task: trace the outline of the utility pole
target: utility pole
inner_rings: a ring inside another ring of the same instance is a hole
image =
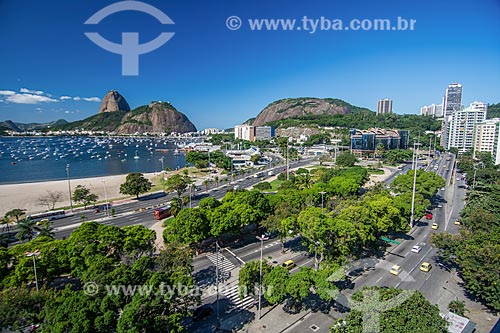
[[[219,265],[218,267],[219,261],[219,248],[218,241],[216,241],[216,290],[216,331],[219,331],[220,327],[220,320],[219,301]]]
[[[69,198],[71,211],[73,211],[72,198],[71,192],[70,175],[70,164],[67,164],[66,166],[67,178],[68,184]]]
[[[265,237],[265,235],[260,236],[262,237],[257,236],[256,238],[261,241],[260,256],[260,278],[259,291],[258,314],[258,318],[260,321],[261,317],[261,308],[262,288],[262,272],[263,252],[263,243],[264,241],[270,239],[267,237]]]
[[[417,156],[418,156],[415,152],[415,161],[413,170],[414,172],[413,186],[412,197],[411,210],[410,227],[413,227],[414,225],[414,209],[415,203],[416,185],[417,165]],[[418,143],[414,142],[414,152]]]
[[[326,194],[326,192],[324,191],[320,191],[322,192],[318,192],[321,194],[322,202],[322,210],[324,210],[324,194]]]
[[[107,192],[106,183],[104,179],[103,181],[102,181],[104,185],[105,201],[105,205],[106,217],[109,217],[109,212],[108,201]]]
[[[429,147],[428,160],[429,164],[431,161],[431,151],[432,141],[432,137],[430,137],[429,140]]]
[[[289,151],[288,142],[287,140],[286,153],[286,180],[289,180]]]

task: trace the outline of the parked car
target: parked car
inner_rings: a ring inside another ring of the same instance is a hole
[[[432,229],[437,230],[439,227],[440,226],[436,223],[433,223],[432,225]]]
[[[433,217],[432,213],[426,213],[425,218],[428,220],[432,219]]]

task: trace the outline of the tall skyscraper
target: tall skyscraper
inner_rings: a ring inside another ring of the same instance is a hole
[[[442,128],[441,145],[446,148],[449,144],[448,142],[449,134],[447,131],[449,127],[448,121],[449,117],[456,111],[460,111],[462,108],[462,90],[463,86],[459,83],[452,83],[447,87],[443,101],[443,114],[444,118],[442,124]]]
[[[455,111],[459,111],[462,107],[462,84],[458,83],[453,83],[448,86],[444,98],[443,106],[444,116],[446,117],[450,115]]]
[[[451,148],[457,148],[461,153],[471,151],[474,146],[474,134],[475,136],[476,125],[486,120],[487,112],[487,104],[482,102],[474,102],[468,107],[458,111],[454,111],[451,115],[447,117],[447,126],[446,131],[448,136],[447,139],[447,143],[445,147],[448,151]]]
[[[392,100],[390,99],[382,99],[378,101],[376,114],[378,115],[381,114],[392,113]]]

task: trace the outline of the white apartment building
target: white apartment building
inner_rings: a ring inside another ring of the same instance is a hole
[[[254,141],[254,127],[249,125],[237,125],[236,127],[235,125],[235,130],[234,135],[235,133],[235,139],[240,139],[250,141]]]
[[[447,88],[445,94],[443,98],[443,114],[442,129],[441,144],[444,148],[449,146],[448,140],[449,136],[448,128],[451,126],[448,122],[449,117],[456,111],[459,111],[463,109],[462,102],[462,92],[463,86],[459,83],[451,83]]]
[[[235,128],[235,139],[240,139],[255,142],[253,141],[260,140],[267,140],[274,137],[274,128],[270,126],[258,126],[240,125],[236,125]]]
[[[379,115],[379,114],[383,114],[392,113],[392,105],[393,103],[391,99],[389,99],[385,98],[387,99],[382,99],[378,101],[376,114]]]
[[[444,117],[443,116],[443,105],[441,104],[433,104],[429,105],[421,107],[420,112],[421,115],[426,116],[432,116],[438,118]]]
[[[496,165],[500,164],[500,118],[493,118],[477,124],[475,131],[474,146],[474,154],[481,152],[486,152],[491,153],[493,160]]]
[[[482,102],[473,102],[470,106],[454,112],[448,117],[446,122],[447,126],[446,130],[447,138],[447,142],[446,149],[457,148],[460,153],[471,151],[474,147],[474,140],[476,125],[486,120],[487,112],[487,104]]]

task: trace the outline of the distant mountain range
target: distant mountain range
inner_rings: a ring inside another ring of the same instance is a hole
[[[10,120],[0,122],[0,128],[3,128],[5,130],[11,130],[17,132],[30,131],[39,130],[43,130],[48,128],[52,128],[68,124],[67,120],[62,119],[58,119],[58,120],[47,123],[24,123],[14,122]]]

